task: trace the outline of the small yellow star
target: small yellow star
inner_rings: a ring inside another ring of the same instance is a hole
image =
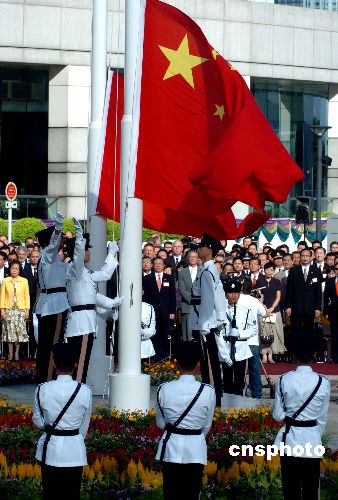
[[[229,66],[232,71],[236,71],[236,69],[232,64],[227,61],[227,62]]]
[[[219,54],[214,48],[212,51],[212,55],[214,59],[215,61],[218,55],[219,57]]]
[[[216,109],[216,110],[213,115],[215,116],[219,116],[221,121],[222,121],[225,113],[224,109],[224,105],[219,106],[216,104],[215,103]]]
[[[208,59],[193,55],[189,53],[188,37],[186,33],[177,50],[175,50],[165,47],[159,45],[160,50],[162,51],[170,63],[163,78],[165,80],[174,76],[181,75],[194,89],[194,81],[192,72],[192,68],[193,68],[207,61]]]

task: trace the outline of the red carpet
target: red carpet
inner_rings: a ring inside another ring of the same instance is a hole
[[[283,363],[278,363],[272,364],[268,363],[263,365],[268,375],[281,375],[289,371],[295,370],[296,366],[295,364]],[[316,372],[325,375],[332,375],[330,376],[337,375],[338,377],[338,364],[318,363],[312,363],[312,369]]]

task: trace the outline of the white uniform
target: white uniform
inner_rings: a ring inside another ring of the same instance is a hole
[[[194,297],[201,297],[201,304],[197,306],[191,306],[190,315],[190,327],[195,330],[199,330],[203,334],[208,334],[210,330],[216,328],[225,321],[225,317],[226,301],[222,283],[221,283],[218,271],[213,260],[209,260],[204,264],[203,268],[198,270],[196,279],[193,284],[192,291]]]
[[[68,265],[62,261],[58,254],[58,252],[61,240],[61,233],[57,236],[54,230],[49,245],[42,251],[38,267],[38,281],[41,289],[66,288],[66,273]],[[47,294],[41,292],[34,307],[34,313],[43,316],[55,315],[68,309],[69,306],[66,291]]]
[[[262,303],[256,298],[249,295],[244,294],[240,294],[239,298],[238,303],[247,307],[252,311],[256,319],[256,323],[253,327],[256,333],[247,340],[248,345],[260,346],[259,337],[259,326],[257,320],[258,316],[265,317],[266,315],[266,310]]]
[[[151,339],[156,333],[156,326],[155,313],[154,309],[152,305],[144,302],[142,302],[141,321],[141,359],[148,358],[156,354]]]
[[[79,434],[72,436],[58,436],[52,435],[47,447],[46,460],[46,465],[57,467],[74,467],[87,465],[86,450],[84,440],[89,427],[92,403],[92,396],[90,388],[86,385],[82,384],[80,389],[74,400],[55,428],[61,430],[70,430],[79,429]],[[43,429],[47,424],[52,425],[62,410],[77,387],[77,382],[73,380],[71,376],[67,375],[59,375],[56,380],[41,384],[39,398],[42,411],[41,415],[37,397],[38,387],[35,392],[33,422],[39,429]],[[42,456],[43,446],[46,436],[45,432],[40,438],[37,445],[36,458],[41,462]]]
[[[184,435],[172,434],[167,443],[163,460],[166,462],[183,463],[192,463],[207,464],[207,448],[205,438],[211,426],[215,407],[215,390],[210,386],[206,384],[203,390],[195,404],[179,425],[178,428],[189,429],[202,429],[202,433],[198,435]],[[157,425],[163,429],[167,423],[174,424],[188,406],[193,399],[201,385],[193,375],[183,375],[177,380],[161,385],[158,391],[158,396],[160,404],[165,416],[164,419],[159,408],[156,408],[156,417]],[[156,459],[160,459],[163,442],[167,432],[165,432],[159,444]]]
[[[257,335],[257,319],[251,309],[238,302],[236,305],[236,321],[237,329],[235,330],[231,328],[231,321],[234,315],[234,307],[227,303],[226,314],[227,318],[224,330],[224,349],[221,350],[219,345],[220,358],[230,366],[232,366],[233,362],[231,358],[231,345],[230,336],[236,336],[239,340],[235,342],[235,361],[242,361],[252,357],[252,353],[247,341],[251,337]]]
[[[85,248],[86,240],[83,238],[77,238],[75,242],[75,246],[73,262],[68,267],[66,278],[66,285],[70,307],[75,306],[92,304],[105,309],[111,309],[115,305],[115,300],[107,297],[97,292],[95,282],[107,281],[112,275],[116,267],[116,261],[112,253],[108,253],[105,263],[101,270],[92,272],[86,269],[84,265]],[[69,337],[83,335],[96,332],[96,309],[84,310],[72,312],[70,308],[67,318],[65,337]]]
[[[286,416],[292,416],[302,405],[308,398],[318,383],[318,374],[315,373],[310,366],[298,366],[296,370],[288,372],[280,378],[276,388],[275,402],[273,412],[273,417],[280,422],[284,421]],[[323,376],[321,385],[316,394],[309,404],[300,414],[296,419],[304,421],[313,420],[317,421],[316,427],[296,427],[292,426],[286,436],[285,444],[293,447],[297,445],[305,446],[309,442],[314,447],[321,444],[321,440],[325,427],[330,397],[330,382]],[[275,439],[275,443],[278,447],[282,440],[285,427],[284,425],[279,431]],[[283,399],[280,394],[283,393],[285,405],[284,409]],[[313,452],[311,458],[318,458]],[[310,458],[309,454],[302,458]]]

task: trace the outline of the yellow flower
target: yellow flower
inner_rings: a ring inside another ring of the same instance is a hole
[[[206,466],[204,468],[204,474],[207,476],[211,476],[216,474],[217,470],[217,463],[213,461],[212,462],[208,461]]]

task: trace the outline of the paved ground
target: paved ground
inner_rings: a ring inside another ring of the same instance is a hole
[[[331,400],[329,409],[325,435],[329,447],[333,449],[338,449],[338,376],[327,376],[331,381]],[[0,399],[13,400],[18,403],[32,405],[35,386],[34,384],[28,384],[26,385],[6,386],[0,387]],[[263,390],[263,399],[259,401],[258,400],[243,396],[224,395],[222,399],[222,407],[227,408],[248,408],[256,406],[260,402],[272,405],[273,401],[270,397],[270,389],[266,386]],[[94,405],[103,406],[108,404],[108,399],[101,396],[94,396]],[[155,406],[156,394],[156,387],[151,387],[151,406]],[[271,376],[272,382],[276,382],[279,376]],[[263,378],[263,384],[266,382]]]

